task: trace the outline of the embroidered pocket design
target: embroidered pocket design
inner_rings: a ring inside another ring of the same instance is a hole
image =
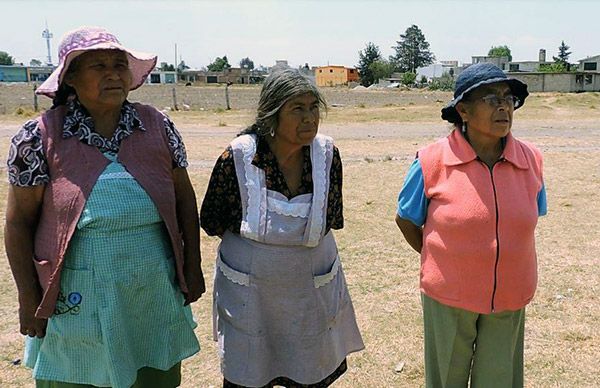
[[[68,314],[75,315],[79,314],[80,310],[80,306],[82,301],[82,295],[78,292],[71,292],[66,298],[61,290],[58,296],[54,314],[55,315]]]

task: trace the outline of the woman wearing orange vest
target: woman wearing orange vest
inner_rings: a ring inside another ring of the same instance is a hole
[[[12,139],[8,159],[9,183],[5,235],[6,251],[18,290],[20,330],[26,337],[25,364],[31,368],[38,388],[109,386],[114,387],[179,387],[181,361],[199,351],[199,345],[193,330],[195,326],[189,305],[205,291],[200,263],[199,228],[194,191],[186,171],[187,163],[183,143],[172,121],[152,107],[127,101],[128,93],[142,85],[156,64],[156,56],[126,49],[111,32],[97,27],[83,27],[65,34],[59,47],[59,66],[36,91],[53,99],[53,107],[38,118],[27,122]]]
[[[525,307],[534,296],[537,280],[537,269],[534,234],[538,216],[546,214],[546,197],[542,172],[542,156],[537,148],[512,136],[511,129],[514,110],[522,106],[528,94],[526,85],[518,80],[510,79],[497,67],[491,64],[477,64],[469,67],[457,77],[453,100],[442,110],[442,117],[456,127],[449,136],[418,151],[417,157],[410,168],[399,196],[396,222],[410,246],[421,254],[420,288],[422,293],[425,339],[425,370],[427,387],[466,387],[470,379],[471,387],[523,387],[523,352]]]

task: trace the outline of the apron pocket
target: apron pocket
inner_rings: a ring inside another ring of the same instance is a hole
[[[331,270],[327,273],[319,275],[313,277],[314,287],[319,288],[324,286],[331,282],[336,276],[339,271],[340,265],[340,260],[338,254],[332,265]]]
[[[61,278],[60,290],[54,312],[48,322],[48,332],[65,338],[78,339],[85,341],[99,341],[101,337],[96,297],[94,287],[94,275],[92,271],[86,270],[75,270],[67,268],[63,268]]]
[[[249,275],[236,270],[232,268],[223,261],[220,252],[217,259],[217,266],[219,271],[228,279],[233,282],[243,286],[250,286],[250,277]]]
[[[348,299],[346,285],[338,255],[334,261],[329,272],[321,275],[317,275],[313,277],[314,286],[314,290],[318,312],[318,316],[320,320],[318,324],[322,331],[326,330],[334,326],[337,315]]]
[[[231,267],[224,261],[220,251],[218,254],[215,273],[214,294],[215,308],[217,309],[218,319],[228,323],[231,326],[245,333],[248,333],[248,304],[250,280],[250,276]],[[221,331],[220,326],[217,330]]]

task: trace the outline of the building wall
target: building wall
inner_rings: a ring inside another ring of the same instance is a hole
[[[589,57],[581,60],[580,61],[578,69],[580,71],[585,71],[600,72],[600,55],[596,55],[598,56]],[[586,69],[586,67],[593,67],[590,69]],[[595,67],[595,69],[592,68]]]
[[[231,68],[220,72],[214,72],[198,70],[185,70],[179,77],[180,82],[194,84],[209,84],[226,83],[230,82],[234,84],[250,84],[251,72],[245,69],[235,68]]]
[[[326,66],[322,67],[317,67],[315,74],[316,82],[317,86],[330,86],[343,85],[347,82],[346,69],[341,66]]]
[[[570,92],[593,91],[600,91],[600,73],[593,73],[587,72],[585,73],[510,73],[509,76],[519,80],[527,84],[529,92]]]
[[[146,83],[151,84],[173,84],[177,83],[177,73],[174,71],[157,71],[159,70],[151,72],[151,73],[146,80]]]
[[[356,82],[359,78],[357,69],[346,68],[343,66],[325,66],[323,67],[317,67],[315,70],[315,77],[317,86],[333,86],[346,85],[350,82]],[[350,70],[355,70],[351,73]]]
[[[509,58],[507,57],[499,57],[479,56],[472,56],[472,64],[483,63],[491,63],[497,66],[501,69],[504,70],[508,70],[508,66]]]
[[[354,68],[346,68],[347,82],[357,82],[359,81],[359,77],[358,70]]]
[[[0,82],[28,82],[29,78],[28,79],[28,74],[27,67],[22,66],[4,65],[0,65]]]
[[[547,62],[531,61],[521,61],[519,62],[509,62],[506,69],[510,72],[516,71],[521,72],[535,72],[539,71],[539,66],[542,64],[551,64]]]
[[[42,82],[46,80],[51,74],[55,68],[54,66],[40,66],[38,67],[28,67],[28,78],[30,82]]]

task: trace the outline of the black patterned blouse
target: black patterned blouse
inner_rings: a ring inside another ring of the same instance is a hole
[[[201,226],[209,236],[221,236],[227,230],[239,235],[242,217],[242,206],[232,150],[230,145],[216,161],[202,205],[200,214]],[[328,198],[326,224],[326,233],[331,229],[343,229],[342,166],[339,150],[334,145],[332,163],[330,173],[330,184]],[[267,142],[264,138],[259,136],[255,156],[252,163],[265,171],[265,177],[267,189],[279,192],[290,199],[292,196],[274,155],[271,151]],[[313,192],[312,175],[312,166],[310,158],[310,146],[303,147],[304,159],[301,183],[297,195]]]
[[[47,160],[43,150],[41,134],[37,120],[28,120],[11,140],[8,158],[8,178],[10,184],[23,187],[45,184],[49,182]],[[64,120],[62,138],[77,136],[79,140],[85,144],[96,147],[102,152],[118,153],[121,142],[135,130],[146,131],[137,112],[132,104],[126,101],[121,108],[121,114],[118,126],[111,139],[107,139],[95,131],[92,117],[78,100],[74,100],[67,103],[67,110]],[[170,119],[165,115],[164,124],[173,161],[173,168],[186,168],[188,165],[185,147],[179,133]]]

